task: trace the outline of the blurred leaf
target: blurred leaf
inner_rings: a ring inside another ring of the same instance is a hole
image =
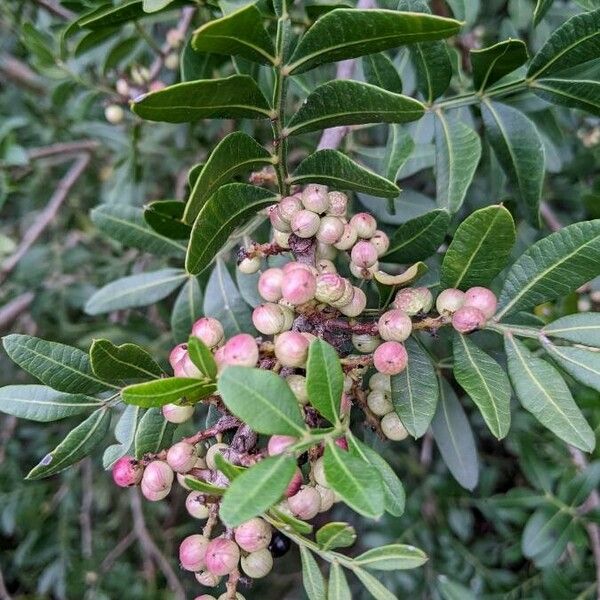
[[[392,593],[380,583],[378,579],[363,569],[357,567],[353,567],[352,570],[363,585],[376,600],[397,600],[397,596]]]
[[[107,447],[103,454],[102,462],[103,466],[106,470],[110,469],[114,464],[118,460],[129,453],[133,446],[137,429],[138,420],[141,410],[138,406],[128,405],[123,411],[115,427],[114,432],[115,437],[118,443]]]
[[[476,600],[476,596],[471,591],[471,590],[459,583],[450,579],[444,575],[439,575],[437,579],[438,583],[438,588],[442,596],[443,600]]]
[[[166,420],[163,416],[160,408],[151,408],[144,413],[139,422],[134,441],[135,455],[137,459],[141,458],[145,453],[155,454],[171,445],[172,438],[176,425]]]
[[[171,329],[175,342],[180,343],[184,342],[188,337],[195,321],[202,316],[202,306],[203,296],[197,277],[190,277],[180,291],[175,301],[171,314]]]
[[[144,11],[144,0],[129,0],[115,6],[111,4],[104,4],[79,18],[77,22],[80,28],[95,29],[117,26],[127,22],[137,20],[149,14]],[[168,9],[170,4],[174,6],[180,6],[187,3],[183,0],[145,0],[151,2],[157,2],[163,5],[161,8]]]
[[[388,128],[388,137],[386,143],[385,152],[380,170],[385,177],[389,180],[395,182],[399,171],[409,158],[413,151],[415,146],[414,142],[409,134],[403,130],[401,126],[396,124],[391,124]]]

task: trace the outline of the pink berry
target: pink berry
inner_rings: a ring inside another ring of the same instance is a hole
[[[251,367],[255,366],[259,357],[259,351],[258,346],[254,338],[248,334],[238,334],[229,339],[223,347],[223,365],[233,365]]]
[[[295,437],[283,435],[272,435],[269,440],[267,447],[269,455],[272,456],[276,455],[281,454],[289,447],[296,443],[298,441]]]
[[[169,363],[174,370],[176,366],[187,354],[187,344],[183,343],[174,347],[171,351],[169,355]]]
[[[326,186],[311,184],[304,189],[302,193],[302,203],[306,209],[315,213],[325,213],[329,208],[329,199]]]
[[[206,549],[205,561],[207,570],[218,576],[223,576],[232,572],[238,565],[240,558],[240,551],[238,545],[233,541],[222,537],[211,540]]]
[[[315,297],[319,302],[330,303],[340,299],[346,290],[346,284],[344,278],[336,273],[324,273],[316,277],[316,284]]]
[[[389,375],[395,375],[403,371],[406,367],[408,360],[408,355],[403,345],[398,342],[392,341],[387,341],[380,345],[375,351],[373,357],[375,369],[380,372]]]
[[[258,331],[266,335],[271,335],[279,333],[284,330],[286,322],[283,307],[277,304],[271,303],[267,303],[256,307],[253,312],[252,317],[253,323]]]
[[[354,295],[355,288],[349,280],[344,278],[343,281],[345,288],[343,293],[341,297],[334,301],[330,301],[330,304],[334,307],[339,309],[347,306],[351,303]]]
[[[306,362],[308,354],[309,341],[300,333],[293,331],[280,333],[275,340],[274,348],[276,357],[283,366],[290,367],[302,367]]]
[[[304,486],[294,495],[288,498],[288,504],[293,514],[300,519],[305,520],[309,520],[315,517],[318,513],[320,509],[320,494],[314,487],[308,486]]]
[[[278,268],[269,268],[260,275],[258,283],[258,291],[262,298],[269,302],[276,302],[282,298],[281,290],[281,286],[284,274],[282,270]]]
[[[470,306],[463,306],[454,313],[452,317],[452,325],[457,332],[464,333],[468,333],[484,326],[486,321],[485,315],[477,308]]]
[[[224,332],[222,324],[218,320],[211,317],[203,317],[195,322],[192,328],[192,335],[198,338],[209,348],[213,348],[221,343],[224,338]]]
[[[316,268],[311,265],[296,261],[290,261],[283,265],[282,269],[284,274],[284,280],[285,276],[295,270],[299,269],[307,271],[315,275],[319,274]]]
[[[380,318],[378,322],[378,328],[379,334],[385,341],[392,341],[403,342],[410,336],[412,329],[412,322],[409,316],[404,312],[398,309],[393,309],[384,313]]]
[[[290,220],[285,220],[280,211],[279,205],[274,205],[269,212],[269,218],[272,226],[274,230],[279,231],[285,233],[291,232]]]
[[[350,225],[355,231],[358,237],[368,239],[372,237],[377,229],[377,224],[375,219],[370,214],[362,212],[354,215],[350,220]]]
[[[143,486],[150,491],[159,492],[170,489],[173,482],[174,476],[173,470],[171,468],[166,462],[160,460],[156,460],[149,463],[146,467],[143,474],[142,481]]]
[[[170,487],[160,491],[155,491],[150,489],[145,486],[142,480],[140,487],[142,493],[145,498],[150,501],[153,502],[159,501],[167,497],[170,492]]]
[[[179,550],[179,558],[182,568],[188,571],[199,571],[205,568],[206,564],[206,555],[209,544],[209,540],[205,536],[198,534],[194,534],[185,538],[180,545]]]
[[[204,376],[198,368],[193,362],[187,353],[180,362],[176,364],[174,370],[174,374],[176,377],[199,378],[203,378]]]
[[[194,413],[194,406],[185,406],[173,404],[167,404],[162,407],[162,414],[166,421],[173,423],[182,423],[190,419]]]
[[[333,273],[337,273],[337,269],[334,263],[329,259],[323,258],[318,260],[316,266],[318,274]]]
[[[438,296],[436,300],[436,308],[439,314],[445,316],[451,315],[463,306],[465,302],[465,294],[461,290],[454,288],[449,288],[442,291]]]
[[[287,498],[291,497],[298,493],[304,481],[302,473],[298,467],[295,473],[287,487],[283,495]]]
[[[289,223],[294,215],[295,214],[304,208],[300,199],[294,196],[288,196],[283,198],[280,202],[278,206],[279,213],[282,219]]]
[[[407,315],[412,316],[422,312],[428,312],[431,308],[433,304],[433,298],[429,289],[425,287],[407,288],[402,289],[397,293],[393,303],[393,307],[404,311]]]
[[[205,498],[202,493],[195,491],[191,491],[188,495],[185,503],[186,509],[192,518],[201,519],[206,519],[209,515],[209,510],[205,502]]]
[[[271,540],[272,534],[271,526],[261,518],[255,517],[237,527],[234,532],[235,540],[241,549],[247,552],[255,552],[267,548]]]
[[[301,305],[313,299],[315,295],[316,287],[316,277],[310,272],[304,269],[296,269],[285,275],[281,287],[283,299],[293,305]]]
[[[206,587],[214,587],[218,586],[222,578],[213,574],[208,571],[203,571],[195,573],[195,577],[198,582],[202,585]],[[217,600],[213,596],[207,595],[210,597],[205,600]]]
[[[112,476],[115,483],[121,487],[127,487],[136,485],[141,481],[143,473],[143,468],[135,458],[131,456],[124,456],[115,462],[112,468]]]
[[[216,600],[216,599],[213,595],[207,594],[203,594],[195,597],[194,600]]]
[[[356,243],[352,249],[351,254],[351,258],[352,262],[360,267],[365,268],[370,267],[376,263],[378,257],[376,248],[370,242],[362,240]]]
[[[360,315],[364,310],[366,308],[367,300],[366,296],[362,289],[354,286],[354,291],[351,302],[345,306],[339,307],[339,311],[346,316],[351,317],[356,317]]]
[[[318,241],[330,245],[335,244],[341,237],[344,232],[344,223],[339,218],[331,216],[326,216],[322,218],[316,236]]]
[[[378,257],[383,256],[387,251],[390,245],[390,241],[387,235],[382,231],[376,230],[373,236],[370,240],[370,243],[376,247]]]
[[[195,447],[187,442],[182,441],[173,445],[167,452],[167,463],[176,473],[186,473],[193,468],[198,458]]]
[[[356,242],[358,238],[357,233],[351,225],[347,223],[344,226],[344,230],[340,238],[334,245],[338,250],[350,250]]]
[[[347,196],[343,193],[338,191],[333,191],[328,194],[329,201],[329,205],[328,214],[334,216],[343,217],[346,215],[348,200]]]
[[[497,306],[497,299],[495,294],[487,288],[478,286],[467,290],[465,294],[465,301],[464,306],[474,307],[480,310],[485,315],[486,319],[490,319],[495,314]]]
[[[291,227],[294,234],[301,238],[309,238],[314,236],[318,231],[320,223],[320,219],[318,215],[308,210],[301,210],[293,216],[291,223]]]

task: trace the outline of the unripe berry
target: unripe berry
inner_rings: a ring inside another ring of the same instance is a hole
[[[375,351],[373,356],[374,366],[380,372],[389,375],[395,375],[403,371],[406,367],[408,360],[408,355],[403,345],[397,342],[389,341],[380,345]]]
[[[293,514],[298,518],[302,520],[309,520],[313,518],[318,514],[321,505],[320,494],[314,487],[308,486],[304,486],[294,495],[288,498],[288,504]]]
[[[261,578],[267,575],[272,570],[273,564],[273,557],[267,548],[251,553],[241,559],[241,566],[246,575],[254,579]]]
[[[182,568],[188,571],[199,571],[206,567],[206,554],[209,544],[208,538],[199,534],[194,534],[185,538],[180,545],[179,550],[179,558]]]
[[[212,470],[216,470],[217,468],[214,458],[217,453],[222,453],[222,451],[229,448],[228,444],[222,443],[216,443],[208,448],[205,458],[206,464],[208,468]]]
[[[258,361],[259,355],[259,351],[258,346],[255,340],[251,335],[242,333],[234,336],[227,341],[223,348],[223,365],[234,365],[250,367],[254,367]]]
[[[185,503],[186,509],[191,516],[197,519],[203,520],[208,518],[209,514],[209,510],[205,503],[205,499],[203,494],[193,490],[186,498],[186,502]]]
[[[328,193],[329,205],[328,214],[339,217],[343,217],[346,215],[348,200],[347,196],[343,193],[338,191],[333,191]]]
[[[390,243],[389,237],[381,230],[376,230],[373,236],[370,240],[370,243],[376,248],[378,257],[383,256],[387,251],[389,247]]]
[[[252,317],[253,323],[258,331],[266,335],[271,335],[279,333],[284,330],[286,320],[283,307],[277,304],[271,303],[267,303],[256,307],[253,312]]]
[[[167,488],[161,491],[157,491],[151,490],[145,486],[142,480],[140,488],[143,495],[146,499],[152,502],[160,501],[167,497],[170,492],[170,488]]]
[[[195,597],[194,600],[218,600],[212,595],[206,594],[202,594],[202,595]],[[209,586],[207,587],[211,587],[213,586]]]
[[[225,592],[219,596],[217,600],[230,600],[230,596],[228,592]],[[235,600],[246,600],[244,596],[240,593],[236,591]]]
[[[118,124],[123,120],[124,116],[124,111],[122,107],[118,105],[112,104],[105,107],[105,117],[108,122],[112,124]]]
[[[195,573],[195,577],[198,582],[202,585],[206,587],[214,587],[218,586],[222,578],[213,574],[208,571],[203,571],[201,572]],[[208,597],[213,598],[212,595]]]
[[[173,28],[168,30],[166,36],[166,41],[171,47],[176,48],[180,46],[183,40],[184,36],[182,32],[177,29]]]
[[[289,367],[301,367],[305,365],[308,354],[309,343],[306,337],[297,332],[290,331],[281,333],[276,337],[274,347],[275,354],[280,363],[284,366]]]
[[[352,275],[357,278],[361,279],[370,280],[374,278],[375,272],[379,270],[379,263],[377,260],[374,264],[367,268],[359,266],[353,262],[349,262],[349,268]]]
[[[174,370],[174,374],[176,377],[203,378],[204,376],[197,366],[192,361],[190,356],[186,352],[186,354],[180,362],[175,365]]]
[[[202,317],[195,322],[192,328],[192,335],[198,338],[209,348],[213,348],[219,345],[224,340],[224,330],[222,325],[218,320],[211,317]]]
[[[323,457],[319,457],[312,465],[312,469],[311,473],[314,480],[317,484],[323,487],[329,487],[325,474],[324,467],[324,461]]]
[[[284,275],[284,277],[290,273],[295,270],[304,270],[316,276],[318,273],[317,269],[311,265],[301,262],[295,261],[291,261],[284,264],[282,268]]]
[[[282,232],[277,230],[273,230],[273,241],[280,247],[285,249],[289,249],[289,241],[290,233]]]
[[[355,244],[351,251],[351,259],[353,263],[362,268],[369,268],[377,262],[377,250],[370,242],[362,240]]]
[[[436,300],[436,309],[440,315],[447,316],[451,315],[463,306],[465,302],[465,294],[461,290],[454,288],[449,288],[442,291],[438,296]]]
[[[382,314],[378,322],[378,328],[379,334],[384,340],[402,342],[406,340],[410,335],[412,331],[412,322],[409,316],[401,310],[397,309],[393,309]]]
[[[325,512],[329,510],[333,505],[335,501],[335,493],[330,488],[321,486],[322,485],[316,485],[315,488],[318,492],[320,494],[321,500],[320,512]]]
[[[285,233],[290,233],[292,230],[290,221],[284,218],[280,210],[279,205],[274,205],[269,212],[269,219],[274,230],[279,231]]]
[[[383,373],[376,372],[370,377],[368,386],[372,390],[380,390],[386,392],[391,392],[391,380],[390,376]]]
[[[293,305],[300,305],[310,301],[315,297],[316,287],[316,277],[310,272],[304,269],[294,269],[284,277],[281,288],[283,299]]]
[[[219,537],[210,541],[206,549],[206,555],[205,560],[207,570],[215,575],[220,576],[228,575],[237,567],[240,557],[240,550],[236,543],[223,537]]]
[[[146,467],[143,474],[142,481],[143,486],[150,491],[157,492],[162,492],[166,490],[170,490],[174,477],[173,469],[165,462],[160,460],[156,460],[149,463]]]
[[[172,70],[177,70],[179,67],[179,57],[177,53],[170,53],[165,57],[164,62],[165,68]]]
[[[361,238],[368,239],[372,237],[377,229],[377,224],[375,219],[369,213],[362,212],[354,215],[350,220],[350,225],[355,231],[358,237]]]
[[[128,82],[124,79],[118,79],[116,83],[115,88],[118,94],[122,96],[129,96],[130,88]]]
[[[381,421],[381,427],[382,431],[387,438],[394,441],[400,441],[404,439],[408,436],[408,432],[395,412],[390,412],[384,416]]]
[[[112,468],[112,476],[115,483],[121,487],[127,487],[136,485],[141,481],[144,469],[134,457],[130,456],[124,456],[115,462]]]
[[[333,307],[338,308],[344,307],[349,305],[353,299],[355,287],[352,284],[348,279],[343,278],[344,290],[340,298],[334,301],[329,302]]]
[[[301,201],[298,197],[294,196],[287,196],[280,201],[278,205],[278,210],[281,218],[289,223],[293,217],[296,213],[303,209],[303,206]]]
[[[186,473],[195,466],[197,459],[196,449],[193,445],[183,441],[181,441],[173,445],[167,452],[167,463],[176,473]]]
[[[278,268],[269,268],[260,275],[258,283],[258,291],[262,298],[269,302],[276,302],[282,298],[281,287],[284,274],[282,270]]]
[[[325,213],[329,208],[329,199],[326,186],[311,184],[304,189],[302,193],[302,203],[306,209],[315,213]]]
[[[464,333],[469,333],[484,326],[486,321],[486,317],[479,309],[469,306],[463,306],[452,315],[452,325],[457,332]]]
[[[309,238],[314,236],[318,231],[320,223],[320,219],[317,214],[308,210],[301,210],[293,216],[290,225],[294,234],[301,238]]]
[[[241,549],[247,552],[256,552],[267,548],[272,538],[272,528],[263,518],[255,517],[237,527],[234,532],[235,540]]]
[[[293,445],[297,442],[296,438],[292,436],[282,435],[272,435],[269,440],[267,446],[268,454],[271,456],[281,454],[289,447]]]
[[[187,406],[172,404],[167,404],[162,407],[162,413],[164,418],[169,422],[179,424],[188,420],[194,415],[194,406]]]
[[[344,223],[339,218],[331,216],[326,216],[320,219],[319,228],[316,235],[317,240],[325,244],[332,245],[336,243],[341,237],[344,232]]]
[[[282,331],[286,331],[291,329],[293,325],[295,318],[295,314],[293,310],[287,306],[282,304],[281,300],[279,306],[281,307],[283,316],[284,318],[284,322],[282,327]]]
[[[325,258],[321,258],[323,259],[318,260],[316,266],[317,270],[319,274],[332,273],[337,273],[337,269],[335,265],[331,260]]]
[[[354,291],[352,299],[349,304],[338,308],[339,311],[346,316],[351,317],[356,317],[360,315],[364,310],[366,308],[367,300],[366,296],[362,289],[354,286]]]
[[[378,416],[383,416],[390,412],[394,409],[393,405],[387,393],[380,390],[372,390],[367,397],[367,405],[374,414]]]
[[[484,315],[486,319],[490,319],[495,314],[497,306],[497,299],[495,294],[487,288],[478,286],[467,290],[465,294],[465,301],[464,306],[473,307],[479,309]]]
[[[174,347],[171,351],[169,355],[169,363],[174,370],[176,366],[187,354],[187,344],[183,343]]]
[[[257,272],[260,268],[261,262],[259,257],[256,256],[251,258],[247,257],[243,259],[239,262],[238,267],[239,271],[244,274],[253,274]]]
[[[381,338],[367,334],[353,334],[351,339],[354,346],[359,352],[364,353],[370,353],[374,351],[382,342]]]
[[[297,374],[293,374],[286,377],[286,381],[293,393],[297,400],[300,404],[304,405],[308,403],[308,396],[306,384],[306,379],[304,376]]]
[[[287,499],[297,494],[301,487],[304,482],[302,473],[299,468],[297,468],[294,475],[285,490],[284,495]]]
[[[320,302],[329,303],[334,302],[340,299],[346,290],[346,283],[345,279],[336,273],[324,273],[316,277],[315,297]]]
[[[344,230],[340,238],[334,245],[338,250],[349,250],[353,247],[357,240],[358,236],[354,228],[348,223],[344,225]]]
[[[433,304],[433,298],[430,289],[423,287],[417,288],[406,288],[402,289],[397,293],[393,303],[393,307],[404,311],[407,315],[412,316],[422,312],[428,312],[431,308]]]

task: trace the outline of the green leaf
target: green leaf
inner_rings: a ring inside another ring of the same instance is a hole
[[[441,284],[443,288],[454,287],[465,290],[475,285],[487,286],[505,267],[516,238],[515,226],[510,212],[501,205],[493,205],[473,212],[461,224],[456,231],[453,239],[444,257],[441,270]]]
[[[460,23],[454,20],[425,14],[407,13],[379,9],[365,10],[340,8],[321,16],[301,39],[292,56],[288,69],[290,73],[297,74],[313,68],[319,65],[376,53],[405,44],[446,38],[455,34],[460,28]]]
[[[323,340],[317,339],[310,344],[306,370],[306,384],[308,396],[311,404],[319,413],[332,423],[339,423],[339,412],[344,382],[344,376],[338,354],[332,346]]]
[[[409,97],[393,93],[366,83],[348,80],[334,80],[321,85],[311,93],[290,121],[286,129],[287,135],[295,135],[341,125],[350,125],[374,123],[401,123],[419,119],[424,113],[424,106],[419,102]]]
[[[488,101],[484,101],[481,107],[485,129],[500,165],[514,187],[518,197],[523,202],[526,218],[533,227],[539,227],[539,205],[545,170],[545,159],[544,148],[536,127],[523,113],[512,107],[502,104]]]
[[[85,352],[73,347],[31,336],[18,334],[12,334],[4,337],[2,341],[5,350],[11,359],[22,368],[45,384],[59,391],[71,393],[80,393],[93,394],[106,389],[110,387],[93,373],[89,358]]]
[[[536,5],[534,10],[533,21],[534,26],[537,26],[541,21],[547,12],[551,7],[554,0],[537,0]]]
[[[578,108],[596,116],[600,116],[600,82],[591,80],[571,79],[552,79],[544,78],[531,83],[530,88],[539,96],[545,100],[553,103],[571,108]]]
[[[600,392],[600,352],[576,347],[562,346],[556,346],[548,340],[543,342],[545,350],[558,362],[561,367],[577,380],[584,384]]]
[[[527,72],[528,79],[536,79],[543,75],[549,75],[597,58],[600,52],[600,9],[595,11],[576,15],[569,19],[561,26],[553,32],[533,58]]]
[[[196,367],[210,380],[215,381],[217,374],[217,365],[211,350],[198,338],[190,335],[188,342],[188,351],[190,358]]]
[[[450,223],[450,216],[447,210],[439,209],[424,214],[408,221],[399,226],[391,237],[389,251],[384,255],[384,260],[406,264],[425,259],[432,255],[443,242]]]
[[[144,207],[144,219],[153,230],[169,239],[186,240],[190,237],[191,227],[181,221],[185,207],[185,203],[177,200],[161,200],[151,202]]]
[[[219,513],[221,519],[228,527],[235,527],[248,520],[263,513],[280,499],[295,473],[296,469],[296,462],[293,457],[284,454],[263,459],[232,481],[223,498]]]
[[[268,190],[242,183],[231,183],[223,186],[216,191],[201,208],[194,223],[186,257],[186,268],[188,273],[196,275],[205,270],[212,262],[219,251],[225,244],[236,228],[244,224],[260,210],[274,203],[276,197]]]
[[[112,3],[105,4],[81,17],[78,21],[79,27],[90,29],[98,29],[106,27],[113,27],[131,21],[137,20],[148,15],[143,9],[144,0],[130,0],[113,7]],[[180,6],[187,3],[183,1],[177,1],[173,6]],[[170,8],[166,3],[164,9]]]
[[[88,418],[75,428],[71,430],[59,445],[42,459],[39,464],[30,471],[25,479],[34,480],[49,476],[59,472],[90,454],[93,449],[105,439],[109,429],[111,418],[110,410],[103,408],[93,412]]]
[[[213,393],[216,389],[214,383],[199,379],[180,377],[171,377],[141,383],[128,386],[122,390],[122,397],[124,402],[146,408],[163,406],[170,403],[174,403],[184,398],[190,401],[196,401]]]
[[[542,558],[547,554],[551,552],[560,544],[559,551],[559,557],[565,549],[568,539],[562,539],[562,533],[571,526],[572,516],[561,508],[545,506],[535,511],[525,526],[521,542],[523,553],[527,558],[538,559]]]
[[[542,333],[547,336],[561,338],[576,343],[600,348],[600,313],[580,313],[562,317],[543,327]]]
[[[339,448],[334,443],[328,443],[324,455],[324,466],[326,478],[330,486],[341,498],[345,503],[358,513],[370,518],[377,518],[382,515],[384,508],[383,492],[381,479],[377,471],[372,468],[369,463]]]
[[[600,274],[600,219],[572,224],[540,240],[523,253],[511,267],[506,277],[499,299],[498,319],[515,312],[529,309],[541,303],[563,297]]]
[[[337,150],[326,149],[313,152],[299,164],[289,182],[297,184],[309,183],[319,183],[333,187],[337,190],[350,190],[361,192],[380,197],[397,197],[400,193],[400,189],[392,182],[355,162]]]
[[[387,55],[383,53],[366,55],[362,59],[362,67],[366,82],[394,93],[398,94],[402,93],[402,81],[397,69]]]
[[[282,512],[275,507],[269,508],[269,516],[277,522],[276,527],[282,531],[294,531],[303,535],[312,534],[313,526],[305,521],[303,521],[286,512]]]
[[[379,582],[379,580],[363,569],[356,567],[352,567],[352,570],[363,585],[376,600],[397,600],[397,596],[393,594]]]
[[[317,563],[312,554],[303,544],[299,546],[301,556],[303,585],[309,600],[326,600],[325,581]]]
[[[92,398],[81,394],[70,394],[57,391],[49,387],[40,385],[8,385],[0,388],[0,412],[20,418],[40,422],[51,422],[85,412],[92,408],[99,408],[100,404]]]
[[[249,4],[220,18],[207,22],[193,33],[192,46],[195,51],[240,56],[248,60],[266,64],[275,64],[275,50],[271,38],[263,26],[263,18],[254,4]]]
[[[437,205],[447,208],[451,213],[457,212],[462,204],[472,181],[481,156],[481,142],[476,132],[456,118],[448,117],[443,111],[435,112],[436,187]]]
[[[332,549],[349,547],[353,545],[357,538],[355,528],[344,522],[330,522],[320,528],[316,533],[316,540],[320,547],[326,551]]]
[[[180,286],[188,276],[183,269],[167,268],[161,270],[128,276],[115,280],[94,293],[88,300],[85,306],[85,312],[90,315],[95,315],[122,309],[151,305],[171,294],[174,290]]]
[[[507,435],[510,425],[510,402],[512,390],[507,376],[498,363],[486,353],[480,349],[466,336],[456,333],[454,337],[453,349],[454,363],[453,371],[456,379],[477,406],[490,430],[500,440]]]
[[[470,57],[473,73],[473,78],[474,86],[477,90],[482,91],[489,87],[502,78],[515,70],[526,62],[528,58],[527,48],[524,42],[520,40],[508,39],[482,49],[475,49],[470,50]]]
[[[175,0],[143,0],[143,8],[144,12],[148,13],[152,13],[157,12],[165,8]]]
[[[469,422],[463,408],[450,385],[445,379],[440,378],[440,397],[437,410],[432,422],[432,432],[442,458],[453,476],[460,485],[469,490],[473,490],[478,483],[478,460],[473,433]]]
[[[330,568],[327,598],[329,600],[352,600],[352,594],[343,570],[337,561],[333,561]]]
[[[190,277],[186,283],[181,289],[174,303],[171,315],[171,329],[175,342],[180,343],[187,339],[194,323],[198,319],[202,316],[202,306],[203,296],[197,277]]]
[[[530,412],[546,427],[564,441],[585,451],[592,451],[595,445],[594,433],[576,405],[566,384],[556,369],[548,363],[532,354],[525,346],[508,334],[505,338],[505,348],[508,358],[509,375],[517,396],[524,408]]]
[[[222,184],[230,180],[236,175],[261,165],[271,163],[272,158],[269,152],[255,140],[245,133],[238,131],[225,136],[214,149],[195,180],[187,202],[183,218],[186,223],[193,224],[202,208],[208,200]]]
[[[286,382],[276,374],[270,371],[245,367],[229,366],[220,375],[218,383],[218,390],[227,408],[251,428],[258,433],[269,435],[277,434],[303,437],[306,433],[306,429],[297,400]]]
[[[427,430],[435,413],[439,395],[439,390],[433,364],[429,355],[414,338],[408,338],[404,344],[409,357],[406,369],[401,373],[391,377],[392,399],[396,412],[409,433],[416,438],[421,437]]]
[[[133,446],[137,429],[138,420],[141,410],[138,406],[128,405],[124,409],[114,429],[114,436],[118,443],[107,447],[103,453],[102,462],[105,470],[111,469],[115,462],[129,453]]]
[[[90,349],[91,366],[94,372],[100,379],[114,383],[124,380],[139,379],[145,380],[154,379],[161,376],[163,371],[148,352],[136,344],[128,343],[117,346],[105,339],[94,340]]]
[[[428,559],[427,555],[421,550],[411,545],[399,544],[391,544],[369,550],[358,556],[353,560],[356,565],[370,569],[389,571],[404,570],[416,568],[424,564]]]
[[[444,575],[439,575],[437,579],[438,581],[438,587],[443,600],[477,600],[476,596],[467,588],[461,584],[449,579],[449,578]]]
[[[202,492],[211,495],[218,496],[222,496],[227,490],[227,488],[220,487],[195,478],[194,477],[186,476],[184,480],[185,484],[192,490]]]
[[[181,256],[185,254],[185,246],[156,232],[144,221],[144,210],[125,205],[103,204],[91,211],[91,218],[93,223],[102,232],[126,246],[132,246],[159,256]]]
[[[221,452],[217,452],[214,457],[215,464],[218,470],[222,473],[231,481],[232,481],[239,476],[244,473],[247,469],[233,464],[226,460]]]
[[[388,137],[386,143],[385,152],[380,170],[385,177],[391,181],[396,181],[399,171],[407,161],[415,148],[415,144],[412,138],[400,125],[393,124],[388,127]]]
[[[161,450],[169,447],[171,443],[176,426],[165,419],[160,408],[151,408],[144,413],[138,425],[134,441],[135,457],[139,459],[143,457],[145,453],[156,454]]]
[[[206,118],[268,118],[271,113],[268,103],[255,81],[248,75],[233,75],[228,78],[200,80],[175,84],[161,90],[143,95],[132,102],[131,109],[140,117],[147,120],[173,123],[192,122]]]

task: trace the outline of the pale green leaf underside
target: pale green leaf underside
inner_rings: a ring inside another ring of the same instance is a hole
[[[577,343],[594,347],[600,348],[600,313],[593,313],[580,313],[566,316],[556,320],[544,327],[541,331],[546,335],[552,337],[556,337]]]
[[[317,563],[312,554],[303,544],[299,546],[301,558],[302,568],[303,585],[309,600],[326,600],[326,594],[325,581]]]
[[[160,408],[151,408],[143,414],[138,425],[134,441],[135,457],[139,459],[146,453],[156,453],[170,445],[176,425],[166,420],[163,416]]]
[[[574,378],[584,384],[600,392],[600,351],[588,350],[579,347],[559,346],[549,343],[545,343],[544,346],[549,355],[554,358],[557,363]]]
[[[576,79],[549,79],[544,78],[531,83],[530,88],[538,95],[542,98],[552,103],[572,108],[580,109],[596,116],[600,116],[600,81]]]

